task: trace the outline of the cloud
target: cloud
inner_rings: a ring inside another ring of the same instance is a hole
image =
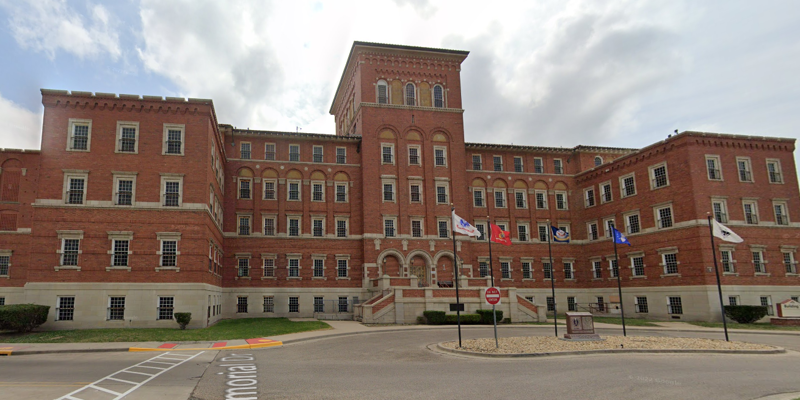
[[[38,0],[27,2],[17,2],[9,0],[2,0],[0,4],[9,10],[9,27],[14,38],[20,47],[44,53],[53,60],[59,50],[74,54],[80,58],[96,58],[100,56],[109,56],[116,61],[121,55],[118,35],[115,30],[114,17],[101,5],[88,5],[88,12],[86,17],[69,7],[64,0]]]
[[[3,136],[3,147],[7,148],[26,149],[40,149],[40,134],[42,130],[42,124],[43,116],[41,112],[39,113],[32,112],[4,98],[0,95],[0,120],[4,121]]]

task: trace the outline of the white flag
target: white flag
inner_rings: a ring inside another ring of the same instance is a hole
[[[715,219],[711,219],[712,223],[712,228],[713,236],[717,237],[725,241],[737,243],[743,242],[742,238],[727,227],[719,223]]]
[[[481,235],[480,231],[476,228],[460,217],[456,215],[454,211],[452,211],[452,222],[453,230],[458,233],[470,236],[480,237]]]

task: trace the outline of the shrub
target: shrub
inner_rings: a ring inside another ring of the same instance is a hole
[[[476,310],[477,314],[481,316],[480,324],[485,324],[494,325],[494,319],[493,315],[492,310],[478,309],[480,310]],[[503,322],[503,311],[497,309],[496,316],[498,323]]]
[[[481,321],[481,316],[477,314],[460,314],[460,320],[461,324],[479,324]],[[446,315],[445,318],[447,324],[458,324],[458,315]]]
[[[0,329],[5,330],[13,330],[19,332],[28,332],[46,322],[50,306],[31,304],[15,304],[0,306]]]
[[[755,306],[739,305],[735,306],[727,305],[724,308],[726,316],[739,323],[747,324],[752,323],[766,316],[768,311],[767,306]]]
[[[445,323],[445,311],[437,311],[430,310],[422,312],[428,325],[440,325]]]
[[[181,329],[185,329],[188,324],[190,323],[191,319],[191,313],[189,312],[175,312],[174,315],[176,322],[179,324]]]

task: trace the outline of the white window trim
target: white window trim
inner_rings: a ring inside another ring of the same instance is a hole
[[[276,214],[262,214],[262,221],[260,229],[262,235],[265,236],[270,236],[268,237],[277,236],[278,234],[278,226],[277,222],[278,222]],[[273,234],[271,235],[267,235],[264,231],[265,221],[270,219],[273,220]]]
[[[409,233],[413,239],[414,238],[421,239],[425,237],[425,229],[424,218],[418,217],[414,217],[410,219],[409,225],[410,229]],[[418,238],[414,236],[413,235],[413,222],[419,222],[420,226],[420,235]]]
[[[668,187],[670,186],[669,174],[666,162],[662,162],[648,167],[648,171],[650,180],[650,190],[656,190]],[[655,170],[661,167],[665,168],[664,169],[665,173],[666,184],[663,186],[656,187],[655,179],[656,180],[655,174]]]
[[[657,230],[674,228],[677,224],[673,206],[671,202],[670,203],[653,206],[654,218],[655,223],[655,227]],[[667,227],[661,227],[660,218],[660,211],[666,209],[670,209],[671,226]]]
[[[325,159],[324,152],[324,146],[320,145],[312,145],[312,158],[311,162],[314,163],[324,163]],[[316,155],[316,151],[317,149],[321,150],[320,157],[321,155],[322,160],[318,162],[314,159]]]
[[[124,172],[112,171],[113,176],[112,199],[113,204],[117,206],[124,207],[131,207],[136,205],[136,178],[139,172]],[[131,205],[120,205],[118,202],[118,195],[119,181],[123,180],[132,180]]]
[[[184,124],[169,124],[165,123],[163,126],[162,151],[162,155],[175,156],[184,156],[186,147],[185,136],[186,129]],[[179,154],[167,152],[168,148],[168,130],[181,130],[181,151]]]
[[[262,200],[266,200],[273,201],[278,199],[278,183],[277,179],[271,178],[267,179],[262,179],[262,189],[261,187]],[[273,183],[274,193],[274,197],[270,199],[266,198],[266,193],[265,189],[266,187],[266,183],[271,183],[269,182]]]
[[[340,165],[346,165],[347,163],[347,149],[348,148],[339,146],[335,148],[335,154],[336,158],[333,162]],[[344,152],[344,160],[343,164],[338,162],[339,154],[339,150],[343,150]]]
[[[375,103],[380,104],[391,104],[391,98],[390,94],[391,92],[390,87],[387,81],[386,81],[382,79],[376,82],[375,87]],[[379,88],[379,86],[384,86],[386,89],[386,103],[380,103]]]
[[[613,187],[611,183],[611,181],[607,181],[600,183],[598,187],[600,198],[600,204],[610,203],[614,200],[613,197]],[[605,198],[604,194],[603,189],[607,184],[609,189],[608,192],[611,198],[610,200],[606,201]]]
[[[8,278],[12,269],[12,258],[13,250],[5,249],[0,249],[0,256],[4,256],[9,258],[9,261],[7,266],[8,270],[8,273],[4,275],[0,275],[0,277],[3,277]]]
[[[240,159],[250,160],[253,159],[253,147],[251,142],[240,142],[239,148],[240,154]],[[249,158],[244,158],[243,155],[243,148],[245,144],[249,145],[250,149],[250,154]]]
[[[418,89],[416,85],[412,82],[405,82],[402,87],[403,95],[403,105],[408,106],[417,106],[419,103],[419,94],[417,93]],[[408,104],[407,87],[408,85],[412,85],[412,86],[414,90],[414,104],[410,105]]]
[[[287,148],[287,161],[290,162],[302,162],[302,157],[301,146],[298,144],[290,144]],[[297,150],[298,160],[296,161],[291,160],[292,148],[296,146]],[[277,153],[277,148],[276,151]]]
[[[450,238],[452,237],[451,218],[446,218],[438,217],[436,223],[436,237],[440,239]],[[446,222],[447,226],[447,230],[448,234],[444,238],[440,236],[439,227],[440,222]]]
[[[240,199],[251,200],[255,197],[253,195],[254,187],[254,179],[251,177],[238,177],[237,180],[237,199]],[[241,197],[241,184],[244,180],[245,181],[249,182],[250,190],[250,196],[249,198],[245,198]]]
[[[517,223],[517,240],[520,242],[531,242],[531,238],[530,225],[529,223]],[[524,228],[527,238],[526,240],[522,240],[519,236],[519,229],[520,227]]]
[[[502,155],[493,155],[492,158],[492,167],[491,171],[494,172],[504,172],[504,160]],[[500,162],[500,171],[496,170],[495,165],[496,165],[495,158],[499,156]]]
[[[611,230],[608,223],[612,221],[614,228],[617,228],[616,220],[615,217],[609,217],[603,219],[603,225],[604,229],[603,233],[603,237],[607,238],[611,238],[612,237],[611,232]]]
[[[382,222],[382,236],[389,238],[395,238],[399,237],[398,227],[397,222],[397,217],[383,217]],[[386,221],[392,221],[393,226],[394,234],[393,236],[387,236],[386,233]]]
[[[264,160],[267,161],[275,161],[277,158],[277,147],[276,143],[265,143],[264,146],[265,153],[264,156]],[[268,145],[272,145],[274,150],[272,155],[273,157],[272,159],[268,159],[267,156],[268,155],[267,148]]]
[[[236,213],[236,219],[237,225],[236,232],[237,236],[251,236],[253,233],[253,215],[250,213]],[[250,221],[248,222],[249,232],[245,235],[241,235],[240,231],[241,223],[241,218],[246,218]]]
[[[772,200],[772,206],[773,216],[775,220],[775,224],[779,226],[788,226],[792,223],[791,222],[788,212],[788,202],[784,200]],[[775,210],[778,205],[782,206],[783,210],[783,215],[787,224],[779,225],[778,222],[777,214]]]
[[[323,216],[313,216],[312,214],[311,221],[311,231],[310,233],[312,237],[325,237],[326,235],[326,218]],[[322,223],[322,229],[321,236],[315,236],[314,233],[314,222],[316,221],[321,221]]]
[[[422,162],[422,155],[421,146],[419,145],[408,145],[408,165],[410,165],[421,166]],[[411,153],[410,149],[412,149],[413,148],[417,150],[417,154],[418,162],[416,163],[412,163],[411,160]]]
[[[350,259],[350,254],[336,254],[335,257],[336,266],[335,264],[336,276],[336,280],[350,280],[350,270],[351,266]],[[338,273],[339,271],[339,261],[346,261],[346,268],[344,277],[340,277]]]
[[[599,225],[597,221],[590,221],[586,223],[587,231],[587,239],[588,241],[592,241],[599,240],[601,236],[600,233],[599,229]],[[595,238],[592,237],[592,226],[596,227],[595,228],[595,232],[597,233],[597,237]]]
[[[724,179],[721,166],[721,159],[719,155],[706,154],[704,158],[705,165],[704,166],[705,171],[707,180],[712,181],[723,181]],[[714,160],[717,171],[718,171],[719,177],[718,179],[711,179],[708,172],[708,160],[710,159]],[[738,163],[736,167],[737,169],[737,176],[738,174]]]
[[[556,210],[562,211],[569,210],[569,205],[568,192],[566,191],[554,191],[554,197],[556,208]],[[558,198],[559,194],[563,196],[563,208],[558,208]]]
[[[302,180],[296,179],[286,179],[286,201],[297,202],[302,202],[302,189],[303,185],[302,184]],[[290,184],[294,184],[292,183],[297,184],[298,188],[298,199],[291,199],[290,196],[291,191],[290,188]]]
[[[443,182],[439,181],[441,182],[436,182],[435,186],[436,188],[436,204],[450,204],[451,196],[450,191],[449,182]],[[445,202],[440,202],[438,197],[438,188],[440,187],[444,187],[445,189],[445,195],[446,197]]]
[[[422,181],[414,180],[409,182],[409,202],[413,204],[423,204],[424,202],[424,193],[423,195],[424,186]],[[411,187],[414,186],[418,186],[419,188],[419,201],[415,201],[413,200],[411,194],[412,192]]]
[[[514,156],[513,159],[513,165],[514,169],[513,172],[516,173],[523,173],[525,172],[525,168],[524,157],[518,156]],[[521,171],[516,171],[517,164],[516,161],[520,159],[520,163]]]
[[[478,208],[487,208],[486,191],[484,187],[473,187],[473,193],[472,197],[473,203],[473,207]],[[475,198],[474,193],[476,192],[481,192],[482,194],[482,198],[483,204],[481,205],[476,205],[475,202]]]
[[[133,231],[108,231],[108,238],[111,243],[111,247],[106,254],[110,255],[109,266],[105,268],[107,271],[112,270],[124,270],[131,271],[130,262],[130,257],[133,253],[131,246],[133,239]],[[114,266],[115,248],[115,241],[128,241],[128,265],[124,266]]]
[[[395,147],[393,143],[381,143],[380,148],[381,148],[380,155],[381,165],[395,165],[396,161]],[[391,159],[391,163],[388,163],[384,161],[384,148],[388,146],[391,150],[390,149]]]
[[[262,269],[261,278],[262,280],[269,279],[276,279],[277,265],[277,255],[269,253],[262,253],[261,256],[262,264],[261,262]],[[267,260],[272,260],[272,275],[266,275],[267,271]]]
[[[515,209],[528,209],[528,193],[527,189],[513,189]],[[523,207],[517,207],[517,194],[518,194],[521,193],[522,195],[523,203]]]
[[[681,276],[680,271],[680,267],[681,261],[677,257],[678,251],[677,247],[669,247],[667,248],[663,248],[657,249],[658,254],[659,253],[661,261],[660,260],[659,266],[661,267],[662,273],[661,277],[670,276]],[[676,254],[676,265],[679,271],[675,273],[668,273],[666,269],[667,268],[666,255]]]
[[[447,91],[442,84],[435,84],[431,87],[430,91],[431,101],[431,107],[436,108],[448,108],[447,105]],[[437,86],[441,88],[442,94],[442,107],[436,107],[435,90]]]
[[[334,188],[336,191],[334,194],[334,202],[343,204],[349,202],[349,191],[348,186],[349,186],[347,182],[338,182],[338,181],[334,183]],[[337,188],[338,186],[342,186],[346,189],[344,190],[345,196],[345,200],[343,201],[338,201],[338,198],[336,194],[338,193],[338,189]]]
[[[397,187],[396,180],[392,179],[382,179],[381,184],[381,195],[382,203],[397,203]],[[385,185],[392,185],[392,200],[386,200],[385,194]]]
[[[326,202],[326,186],[325,181],[311,181],[310,184],[310,188],[311,194],[310,198],[311,202],[324,203]],[[314,185],[317,184],[322,188],[322,199],[320,200],[314,200]]]
[[[87,205],[88,180],[89,170],[68,170],[64,169],[64,177],[62,195],[63,203],[72,206],[78,206]],[[70,186],[70,180],[71,178],[83,179],[84,181],[82,199],[82,203],[78,204],[72,204],[68,203],[69,197],[68,193]]]
[[[739,178],[739,182],[755,183],[755,177],[753,173],[752,166],[751,157],[743,157],[739,156],[741,157],[736,157],[736,167],[737,177]],[[749,174],[750,180],[745,181],[741,179],[741,173],[739,169],[739,164],[740,160],[746,162],[746,170]]]
[[[545,171],[543,158],[539,157],[534,157],[533,169],[533,173],[544,173]],[[541,172],[536,172],[536,168],[537,160],[541,168]]]
[[[553,159],[553,163],[554,169],[553,174],[561,175],[565,174],[565,166],[563,160],[559,158],[555,158]],[[558,172],[556,168],[556,164],[557,160],[560,165],[561,172]]]
[[[448,161],[448,154],[447,147],[445,146],[433,146],[434,153],[434,166],[435,168],[439,167],[443,168],[447,168],[449,164]],[[439,166],[436,162],[436,155],[435,155],[437,150],[442,150],[443,152],[444,160],[444,164]]]
[[[726,198],[711,196],[711,212],[712,218],[716,219],[714,207],[715,202],[720,204],[720,212],[722,213],[724,221],[717,221],[724,224],[730,220],[730,215],[728,211],[727,201]]]
[[[311,272],[312,280],[327,280],[325,272],[327,268],[326,264],[327,254],[311,254]],[[317,259],[321,261],[322,266],[321,268],[322,272],[321,276],[316,276],[316,264]]]
[[[620,193],[620,198],[624,198],[636,196],[638,194],[638,190],[635,177],[635,173],[632,173],[619,177]],[[633,186],[634,190],[633,194],[626,194],[625,186],[624,181],[628,178],[633,178]]]
[[[334,222],[335,224],[334,229],[336,230],[334,233],[334,237],[341,238],[346,238],[350,236],[349,227],[350,229],[349,217],[345,216],[338,216],[334,218]],[[340,221],[344,221],[345,223],[345,235],[344,237],[338,236],[338,225]]]
[[[160,208],[181,208],[183,205],[184,181],[183,183],[184,174],[165,173],[161,173],[161,191]],[[173,206],[166,206],[166,182],[179,182],[178,205],[177,207]],[[238,186],[237,189],[238,192]]]
[[[116,130],[116,138],[115,153],[126,154],[138,154],[138,150],[140,127],[140,123],[137,121],[117,121]],[[134,151],[130,152],[126,151],[122,151],[122,134],[123,128],[135,128],[134,147]]]
[[[781,164],[780,159],[770,158],[765,159],[765,166],[767,170],[767,181],[771,184],[784,184],[785,182]],[[773,182],[769,175],[769,166],[770,162],[776,164],[776,171],[779,176],[779,181]]]
[[[536,209],[540,209],[545,210],[549,209],[549,203],[548,194],[547,190],[534,190],[534,198],[536,205]],[[542,195],[544,202],[544,207],[540,208],[538,206],[538,202],[537,195],[542,193],[543,197]]]
[[[286,218],[286,233],[285,233],[287,237],[300,237],[303,235],[302,224],[302,216],[298,215],[287,215]],[[298,227],[298,232],[297,236],[294,236],[290,234],[290,229],[291,227],[290,220],[294,220],[292,219],[297,219],[298,223],[297,225]]]
[[[507,189],[505,188],[494,187],[492,192],[493,196],[492,200],[493,208],[498,209],[506,209],[510,206],[508,206],[507,192],[506,194]],[[504,204],[500,207],[497,206],[497,195],[500,194]]]
[[[584,195],[584,208],[591,208],[597,206],[597,201],[594,188],[593,186],[589,188],[585,188],[583,191]],[[593,204],[590,205],[589,202],[590,197],[589,194],[591,191],[591,199],[593,200]]]
[[[82,244],[84,233],[82,230],[58,230],[57,233],[60,244],[56,252],[59,256],[58,261],[58,265],[54,268],[56,272],[63,269],[68,269],[80,271],[81,270],[80,263],[81,265]],[[78,255],[78,261],[76,266],[67,266],[63,265],[63,259],[65,240],[72,239],[79,240]]]
[[[756,200],[743,199],[742,202],[743,220],[746,225],[756,225],[760,224],[761,220],[760,218],[758,204]],[[745,209],[745,205],[751,205],[753,210],[752,214],[755,218],[755,224],[749,224],[747,221],[747,213]]]
[[[180,248],[181,232],[156,232],[157,238],[159,243],[157,252],[156,253],[159,257],[158,267],[156,267],[156,271],[165,270],[171,270],[180,271]],[[163,241],[176,241],[176,254],[175,252],[176,259],[175,266],[163,266]]]
[[[470,162],[471,170],[476,171],[478,171],[474,169],[474,157],[478,156],[480,167],[480,171],[483,171],[484,169],[484,164],[482,160],[482,155],[480,154],[471,154]]]
[[[75,152],[90,152],[91,148],[92,126],[92,119],[77,119],[69,118],[68,123],[67,142],[66,151]],[[74,128],[77,125],[88,125],[87,142],[87,146],[86,150],[73,148]]]

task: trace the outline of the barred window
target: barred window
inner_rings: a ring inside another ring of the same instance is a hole
[[[125,301],[125,297],[109,297],[109,304],[107,316],[107,320],[124,320]]]
[[[266,313],[274,313],[274,297],[272,296],[265,296],[263,299],[263,312]]]
[[[63,297],[58,297],[58,307],[56,312],[57,316],[57,321],[63,321],[68,320],[70,321],[74,319],[75,303],[75,297],[69,296]]]
[[[683,313],[681,297],[676,296],[674,297],[668,297],[668,304],[669,314],[672,314],[679,315]]]
[[[555,304],[556,306],[555,300],[553,297],[549,297],[549,295],[546,299],[547,312],[548,311],[550,312],[555,311]]]
[[[338,312],[341,313],[345,313],[349,312],[349,307],[348,298],[345,296],[339,296],[338,299]]]
[[[572,296],[568,297],[567,296],[568,311],[576,311],[576,302],[575,297],[570,297]]]
[[[647,313],[649,312],[648,308],[647,297],[636,297],[635,299],[636,311],[638,313]]]
[[[174,303],[174,297],[159,297],[158,314],[158,320],[169,320],[173,319]]]
[[[293,297],[289,297],[289,312],[294,313],[300,312],[299,311],[299,297],[297,297],[291,296]]]
[[[248,311],[248,297],[244,296],[238,296],[237,299],[237,313],[247,313]]]
[[[479,261],[479,275],[481,278],[485,277],[489,275],[488,264],[486,261]]]
[[[323,313],[324,311],[324,298],[320,296],[315,296],[313,300],[314,312],[317,313]]]

